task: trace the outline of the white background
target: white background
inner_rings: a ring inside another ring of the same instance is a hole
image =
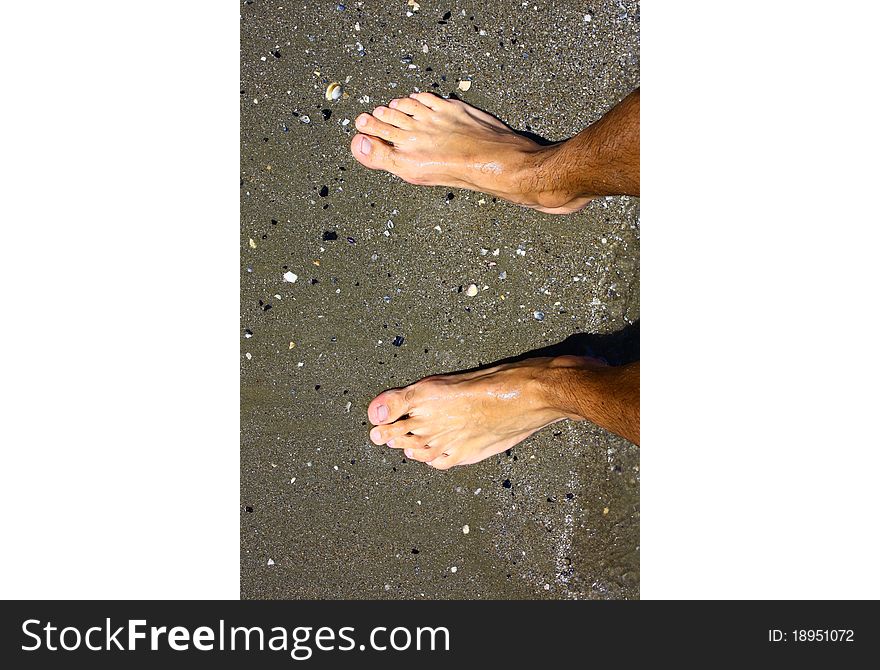
[[[4,234],[2,350],[2,536],[0,596],[11,598],[238,598],[238,85],[238,2],[126,3],[105,1],[10,3],[0,28],[3,69],[2,229]],[[877,276],[877,107],[875,101],[877,8],[872,4],[730,2],[646,3],[642,8],[642,405],[642,595],[646,598],[880,598],[877,536],[878,486],[876,298]]]

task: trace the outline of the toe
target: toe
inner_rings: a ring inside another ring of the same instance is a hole
[[[382,393],[371,402],[368,408],[368,417],[373,425],[386,425],[394,422],[405,414],[409,413],[411,408],[407,396],[407,389],[393,389]]]
[[[439,470],[447,470],[460,462],[454,452],[452,453],[442,453],[434,459],[426,462],[427,464]]]
[[[377,107],[372,114],[383,122],[398,128],[405,130],[411,130],[414,126],[414,121],[412,117],[400,111],[386,107]]]
[[[405,451],[407,458],[421,462],[427,462],[432,461],[442,455],[443,450],[442,446],[435,447],[431,446],[424,446],[420,448],[406,448]]]
[[[461,101],[456,101],[462,110],[471,116],[490,124],[502,129],[508,129],[508,127],[499,119],[481,110]]]
[[[418,120],[425,117],[430,109],[414,98],[398,98],[393,100],[389,103],[389,107],[411,116]]]
[[[415,99],[423,105],[435,111],[438,111],[449,104],[447,101],[431,93],[422,92],[410,94],[410,98]]]
[[[374,427],[370,432],[370,438],[373,443],[377,445],[387,444],[394,448],[399,448],[396,442],[412,430],[417,428],[417,422],[411,419],[407,419],[390,424]],[[392,445],[390,441],[396,441]]]
[[[393,164],[392,156],[394,148],[376,137],[369,137],[363,134],[356,134],[352,140],[351,145],[351,150],[352,154],[359,162],[367,167],[374,169],[379,169],[390,170]]]
[[[358,116],[356,120],[356,125],[359,131],[366,134],[381,138],[389,142],[401,139],[403,135],[401,130],[393,126],[378,119],[370,114],[365,113]]]
[[[414,435],[403,435],[392,438],[392,440],[387,443],[387,446],[396,449],[402,449],[405,453],[416,452],[421,452],[425,450],[426,437]]]

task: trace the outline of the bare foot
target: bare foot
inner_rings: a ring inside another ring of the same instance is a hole
[[[555,148],[545,147],[513,131],[498,119],[461,101],[444,99],[429,93],[415,93],[407,97],[392,100],[388,106],[379,106],[370,114],[364,113],[357,117],[356,126],[360,132],[352,139],[351,150],[354,157],[368,168],[385,170],[412,184],[450,186],[484,192],[546,213],[561,214],[578,211],[593,198],[543,187],[541,164]]]
[[[403,450],[407,457],[444,470],[456,465],[472,464],[509,449],[542,428],[566,418],[577,419],[581,418],[558,408],[549,387],[560,378],[553,371],[567,369],[573,366],[603,368],[599,361],[577,357],[535,358],[474,372],[428,377],[407,387],[383,392],[369,404],[368,417],[376,427],[370,431],[372,442]]]

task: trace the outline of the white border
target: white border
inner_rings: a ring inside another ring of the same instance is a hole
[[[8,4],[4,9],[2,47],[4,70],[3,226],[5,233],[3,347],[3,550],[0,554],[0,596],[22,598],[238,598],[238,6],[196,1],[149,6],[103,0],[86,3],[54,2]]]
[[[642,597],[651,598],[877,598],[880,594],[877,473],[880,460],[875,428],[878,357],[873,319],[878,284],[876,192],[878,141],[875,92],[877,4],[859,2],[844,8],[817,2],[644,3],[642,7],[642,371]]]

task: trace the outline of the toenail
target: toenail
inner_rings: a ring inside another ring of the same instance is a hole
[[[394,446],[394,439],[391,439],[387,441],[386,445],[391,448],[395,447]]]
[[[374,110],[373,114],[378,117],[381,117],[385,111],[380,107]]]
[[[370,437],[373,442],[379,442],[381,439],[381,434],[378,428],[373,428],[370,433]]]
[[[365,115],[361,115],[356,119],[356,124],[360,127],[362,127],[366,125],[367,121],[367,116]]]
[[[404,450],[405,455],[409,458],[412,458],[413,453],[412,449],[408,449],[410,448]]]
[[[370,153],[372,148],[372,143],[368,138],[364,137],[361,141],[360,148],[361,153],[366,155]],[[387,416],[387,408],[386,411],[386,418]],[[384,418],[379,419],[384,421]]]
[[[388,417],[388,408],[384,405],[378,406],[376,411],[377,417],[379,421],[385,421]],[[369,151],[369,140],[365,138],[362,142],[362,152],[364,149],[364,144],[367,143],[367,150],[363,152],[366,153]]]
[[[393,108],[397,107],[397,103],[398,104],[396,99],[393,100],[389,102],[389,107]]]

